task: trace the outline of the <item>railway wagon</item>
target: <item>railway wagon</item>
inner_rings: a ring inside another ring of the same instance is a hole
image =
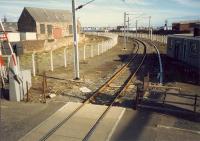
[[[200,69],[200,37],[185,36],[181,35],[170,35],[168,36],[167,47],[167,56],[168,56],[184,63],[195,68]]]

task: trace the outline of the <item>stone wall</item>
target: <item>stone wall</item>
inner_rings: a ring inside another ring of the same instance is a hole
[[[36,51],[36,52],[40,52],[44,50],[45,49],[44,46],[45,41],[43,40],[35,40],[31,41],[24,41],[20,42],[22,43],[22,48],[23,46],[24,53],[28,53]]]
[[[24,53],[30,53],[36,51],[34,52],[39,52],[53,50],[66,46],[72,45],[73,41],[73,36],[67,36],[69,37],[65,37],[58,39],[41,40],[29,41],[22,41],[22,46],[24,50]],[[79,42],[83,42],[85,40],[85,36],[84,34],[80,34],[79,38]]]

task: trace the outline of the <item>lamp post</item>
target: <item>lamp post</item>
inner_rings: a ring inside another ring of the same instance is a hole
[[[80,79],[79,64],[79,54],[78,43],[77,28],[76,14],[75,11],[76,11],[75,6],[75,0],[72,0],[72,11],[73,19],[72,17],[73,21],[73,34],[74,44],[73,42],[74,48],[74,62],[75,78],[73,79],[77,80]]]

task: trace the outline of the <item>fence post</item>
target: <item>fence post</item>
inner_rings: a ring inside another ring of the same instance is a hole
[[[85,62],[86,58],[86,45],[84,45],[83,55],[83,59]]]
[[[94,55],[93,54],[93,45],[90,45],[91,53],[91,59]]]
[[[98,57],[100,55],[99,44],[98,45]]]
[[[64,50],[64,66],[66,69],[67,65],[67,46]]]
[[[34,78],[36,75],[35,62],[35,52],[33,52],[32,55],[32,71]]]
[[[51,49],[50,54],[50,58],[51,70],[52,72],[54,70],[53,63],[53,51]]]
[[[107,41],[107,52],[109,49],[109,41]]]
[[[102,42],[101,45],[101,53],[105,52],[104,51],[104,42]]]

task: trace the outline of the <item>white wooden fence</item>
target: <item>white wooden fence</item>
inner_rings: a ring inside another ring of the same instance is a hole
[[[138,34],[134,33],[126,33],[127,37],[132,37],[141,38],[148,39],[152,41],[156,41],[164,44],[167,44],[167,35],[163,35],[153,34],[137,33]],[[118,35],[123,36],[124,36],[124,33],[121,33]]]
[[[60,54],[56,53],[56,50],[51,50],[48,54],[47,52],[46,57],[38,61],[36,58],[37,57],[39,57],[39,54],[35,53],[36,52],[32,53],[31,58],[32,66],[28,66],[31,67],[33,76],[35,76],[38,71],[36,70],[40,69],[40,70],[39,72],[51,70],[52,71],[54,71],[54,68],[63,67],[64,65],[65,69],[68,65],[69,64],[73,63],[73,49],[71,48],[65,47],[61,53]],[[88,35],[96,35],[106,37],[110,38],[109,39],[98,43],[89,43],[85,44],[81,47],[80,45],[79,50],[79,56],[80,60],[85,60],[88,58],[92,58],[92,57],[100,55],[117,45],[118,41],[118,36],[117,34],[105,33],[98,33],[100,34],[94,33],[88,33]],[[46,62],[44,61],[45,59],[46,61]],[[62,62],[63,59],[63,64]],[[40,68],[45,68],[43,69]]]

